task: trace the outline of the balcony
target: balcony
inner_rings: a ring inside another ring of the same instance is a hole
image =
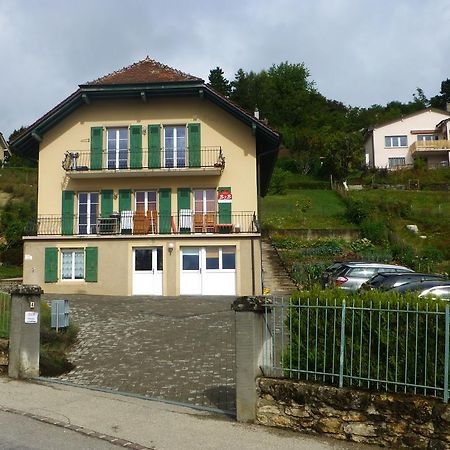
[[[120,213],[115,213],[108,217],[98,217],[93,220],[85,217],[81,220],[77,215],[63,216],[54,215],[38,216],[37,224],[33,224],[27,232],[29,236],[115,236],[122,235],[126,236],[173,235],[177,234],[202,236],[207,235],[216,235],[247,233],[260,233],[258,221],[255,212],[237,212],[229,214],[207,213],[197,213],[188,209],[181,209],[178,213],[169,215],[160,214],[155,211],[150,211],[146,214],[142,212],[124,211]]]
[[[430,140],[428,141],[415,141],[410,147],[411,153],[414,157],[415,154],[426,155],[426,154],[431,155],[440,155],[438,154],[446,155],[450,148],[450,140]]]
[[[69,150],[65,153],[65,157],[62,163],[62,167],[71,178],[85,178],[141,176],[171,176],[220,175],[225,167],[225,158],[219,145],[218,147],[202,147],[194,153],[187,148],[177,151],[164,149],[154,152],[147,149],[137,152],[133,152],[128,149],[112,151],[104,149],[98,152]]]

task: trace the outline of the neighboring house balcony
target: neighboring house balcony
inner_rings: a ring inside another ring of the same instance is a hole
[[[421,141],[417,141],[413,143],[410,147],[411,153],[413,156],[422,155],[440,155],[438,154],[446,155],[450,149],[450,140],[423,140]]]
[[[107,217],[95,217],[83,215],[54,215],[38,216],[37,223],[27,230],[29,236],[103,236],[120,235],[131,236],[186,234],[195,234],[201,236],[207,234],[260,233],[260,228],[255,212],[242,211],[238,212],[195,212],[189,209],[180,209],[178,213],[164,214],[151,210],[146,212],[140,211],[123,211],[119,213],[114,213]]]
[[[144,149],[137,151],[126,148],[112,151],[107,149],[96,151],[81,151],[71,150],[66,152],[61,166],[71,178],[86,178],[139,176],[202,175],[220,175],[225,167],[225,159],[221,146],[201,147],[189,152],[189,148],[175,149]]]

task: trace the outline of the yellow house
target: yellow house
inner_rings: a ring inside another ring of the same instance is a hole
[[[85,84],[28,128],[11,143],[17,153],[25,155],[39,155],[38,216],[34,235],[24,237],[24,283],[40,285],[47,293],[69,293],[119,295],[258,295],[262,291],[260,236],[257,195],[265,195],[277,155],[280,136],[268,126],[213,90],[200,79],[147,58],[137,63]]]

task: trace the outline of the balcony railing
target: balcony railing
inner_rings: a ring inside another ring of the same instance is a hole
[[[108,217],[99,217],[89,218],[85,216],[81,217],[75,215],[63,216],[54,215],[38,216],[37,223],[32,225],[27,231],[28,235],[46,236],[95,235],[107,236],[112,235],[157,235],[190,234],[197,235],[216,234],[257,233],[261,232],[255,212],[235,212],[231,214],[213,213],[197,213],[188,209],[181,209],[178,213],[166,214],[160,214],[155,211],[149,211],[148,213],[128,211],[113,214]]]
[[[198,150],[189,152],[189,148],[175,150],[161,149],[156,151],[145,149],[141,151],[135,151],[128,149],[122,149],[114,151],[104,149],[98,152],[88,151],[81,151],[71,150],[66,152],[62,165],[63,169],[70,173],[96,172],[101,171],[117,172],[166,169],[166,170],[205,169],[215,169],[217,172],[223,170],[225,166],[225,158],[220,146],[214,147],[202,147]]]
[[[439,152],[446,151],[450,150],[450,140],[432,140],[430,141],[417,141],[413,143],[410,147],[411,153],[418,152]]]

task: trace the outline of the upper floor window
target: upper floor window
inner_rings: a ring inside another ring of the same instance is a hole
[[[439,138],[439,136],[434,134],[419,134],[421,135],[417,135],[417,141],[431,141],[438,140]]]
[[[98,213],[99,200],[99,196],[97,192],[82,192],[78,194],[78,230],[79,234],[95,234],[96,230]]]
[[[107,128],[107,165],[108,169],[122,169],[128,167],[128,128],[124,127],[119,128]]]
[[[156,191],[135,191],[135,211],[147,213],[149,211],[157,211],[157,195]]]
[[[168,168],[179,167],[186,167],[186,126],[164,126],[164,167]]]
[[[385,136],[385,147],[407,147],[407,136],[405,135],[400,135],[396,136]]]
[[[198,189],[194,191],[194,209],[195,213],[207,213],[216,212],[216,196],[217,194],[215,189]]]

